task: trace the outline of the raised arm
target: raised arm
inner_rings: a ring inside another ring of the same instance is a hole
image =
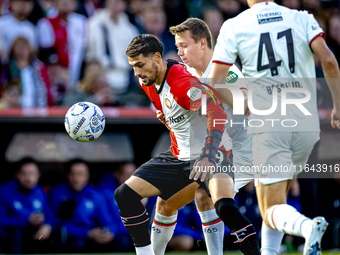
[[[323,72],[332,95],[333,105],[333,109],[331,117],[331,123],[332,127],[340,129],[340,75],[339,66],[337,61],[334,55],[330,50],[326,44],[325,40],[321,37],[317,37],[311,44],[311,47],[316,56],[320,59]]]

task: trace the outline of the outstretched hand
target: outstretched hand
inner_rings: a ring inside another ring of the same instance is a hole
[[[216,169],[214,168],[216,167],[215,163],[211,162],[208,157],[204,157],[200,160],[195,162],[195,163],[192,170],[189,176],[189,179],[194,179],[196,182],[201,176],[201,182],[204,182],[207,177],[211,179],[213,177],[213,173]]]

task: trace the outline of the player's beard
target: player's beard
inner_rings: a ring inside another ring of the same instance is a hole
[[[149,79],[148,83],[144,84],[145,86],[149,86],[155,83],[156,80],[159,74],[159,69],[155,62],[153,62],[152,65],[152,69],[154,70],[153,75],[152,73]]]

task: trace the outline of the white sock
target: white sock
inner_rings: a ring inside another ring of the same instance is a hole
[[[269,210],[268,216],[268,220],[272,228],[279,230],[281,232],[296,236],[302,237],[306,238],[310,233],[312,229],[312,219],[308,218],[300,213],[293,207],[289,205],[285,204],[273,205]]]
[[[280,246],[284,235],[284,233],[274,230],[270,228],[263,222],[262,221],[261,234],[261,255],[278,255],[279,253]]]
[[[211,210],[206,211],[202,212],[199,212],[200,217],[202,222],[202,227],[204,235],[208,253],[210,255],[222,255],[223,253],[223,246],[224,228],[224,224],[220,218],[218,216],[214,208]]]
[[[177,214],[172,216],[166,216],[162,215],[157,212],[156,212],[152,226],[151,237],[151,242],[153,249],[155,255],[164,255],[168,242],[170,241],[173,235],[176,226],[177,218]]]
[[[143,247],[135,247],[136,251],[136,254],[139,255],[155,255],[155,254],[152,248],[152,245],[151,244]]]

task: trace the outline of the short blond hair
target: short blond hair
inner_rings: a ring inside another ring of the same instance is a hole
[[[186,31],[190,31],[191,38],[197,43],[202,39],[206,39],[208,48],[212,49],[212,36],[207,24],[202,20],[197,18],[188,18],[187,20],[178,25],[170,27],[170,32],[174,35],[180,35]]]

